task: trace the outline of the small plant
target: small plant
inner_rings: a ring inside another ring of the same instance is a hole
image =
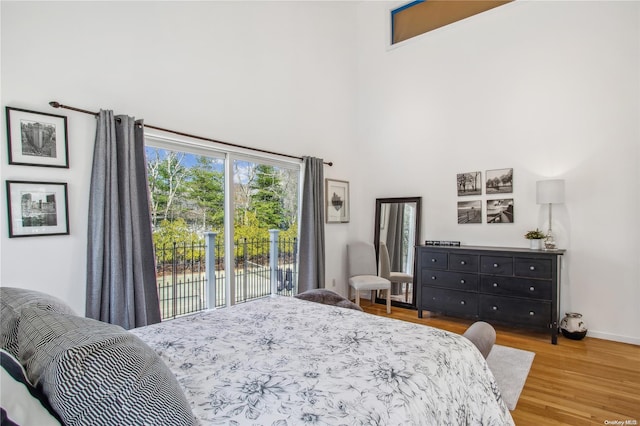
[[[542,239],[546,238],[546,234],[545,234],[537,228],[535,230],[529,231],[523,236],[527,239]]]

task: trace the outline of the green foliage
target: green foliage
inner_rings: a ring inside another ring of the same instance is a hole
[[[181,198],[186,190],[184,183],[190,170],[182,164],[184,154],[152,148],[146,148],[147,160],[147,173],[151,198],[152,219],[155,226],[162,220],[175,218],[181,216],[180,204],[175,202]]]
[[[537,228],[535,230],[529,231],[523,236],[527,239],[543,239],[547,236],[545,234]]]
[[[204,240],[198,236],[195,232],[190,230],[185,220],[180,218],[173,221],[163,220],[153,234],[153,242],[157,249],[158,262],[172,262],[174,258],[182,263],[185,259],[198,261],[204,255],[199,248],[195,247],[204,243]]]
[[[260,164],[255,167],[256,176],[251,185],[252,192],[251,195],[251,210],[255,212],[258,223],[260,227],[268,229],[284,229],[286,226],[284,218],[284,210],[283,203],[284,195],[282,185],[274,167],[267,165]]]
[[[198,157],[196,165],[190,169],[189,177],[186,183],[187,193],[188,197],[195,202],[194,210],[195,222],[201,222],[204,229],[220,231],[223,229],[224,211],[224,177],[222,172],[213,170],[211,161],[206,157]]]
[[[151,198],[154,233],[154,243],[163,254],[158,253],[160,261],[172,261],[174,254],[178,257],[202,256],[189,247],[193,244],[204,244],[203,232],[216,231],[216,247],[224,247],[224,173],[219,159],[150,147],[146,147],[147,171]],[[288,169],[236,160],[234,164],[235,208],[234,238],[237,242],[235,256],[263,257],[268,249],[269,229],[281,229],[280,240],[292,241],[297,235],[298,170]],[[281,253],[293,252],[293,244],[279,244]],[[242,245],[244,240],[248,242],[246,252]]]
[[[253,258],[259,255],[263,249],[262,244],[248,244],[245,252],[245,248],[241,242],[246,239],[248,241],[252,242],[269,240],[269,230],[261,226],[256,216],[255,212],[246,212],[245,217],[246,222],[235,226],[234,233],[234,237],[236,241],[235,253],[234,254],[236,258],[242,257],[246,255]]]

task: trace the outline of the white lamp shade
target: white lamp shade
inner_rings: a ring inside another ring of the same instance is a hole
[[[564,203],[565,189],[564,180],[560,179],[553,179],[551,180],[537,181],[537,204],[559,204]]]

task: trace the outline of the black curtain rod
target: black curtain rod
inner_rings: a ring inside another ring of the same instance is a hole
[[[173,130],[163,128],[147,124],[144,124],[144,127],[187,137],[238,148],[250,150],[268,154],[291,158],[303,160],[303,158],[291,155],[255,148],[248,147],[232,143],[226,142],[204,137]],[[79,108],[68,106],[52,100],[49,105],[55,108],[62,108],[97,116],[99,115],[99,113]],[[333,166],[333,162],[325,162],[323,163],[329,166]]]

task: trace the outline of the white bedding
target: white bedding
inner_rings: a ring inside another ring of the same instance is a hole
[[[133,330],[135,334],[155,349],[177,377],[201,424],[260,425],[478,425],[511,425],[513,421],[484,359],[471,343],[463,337],[430,327],[376,316],[362,312],[285,297],[276,296],[257,300],[227,308],[205,312]]]

